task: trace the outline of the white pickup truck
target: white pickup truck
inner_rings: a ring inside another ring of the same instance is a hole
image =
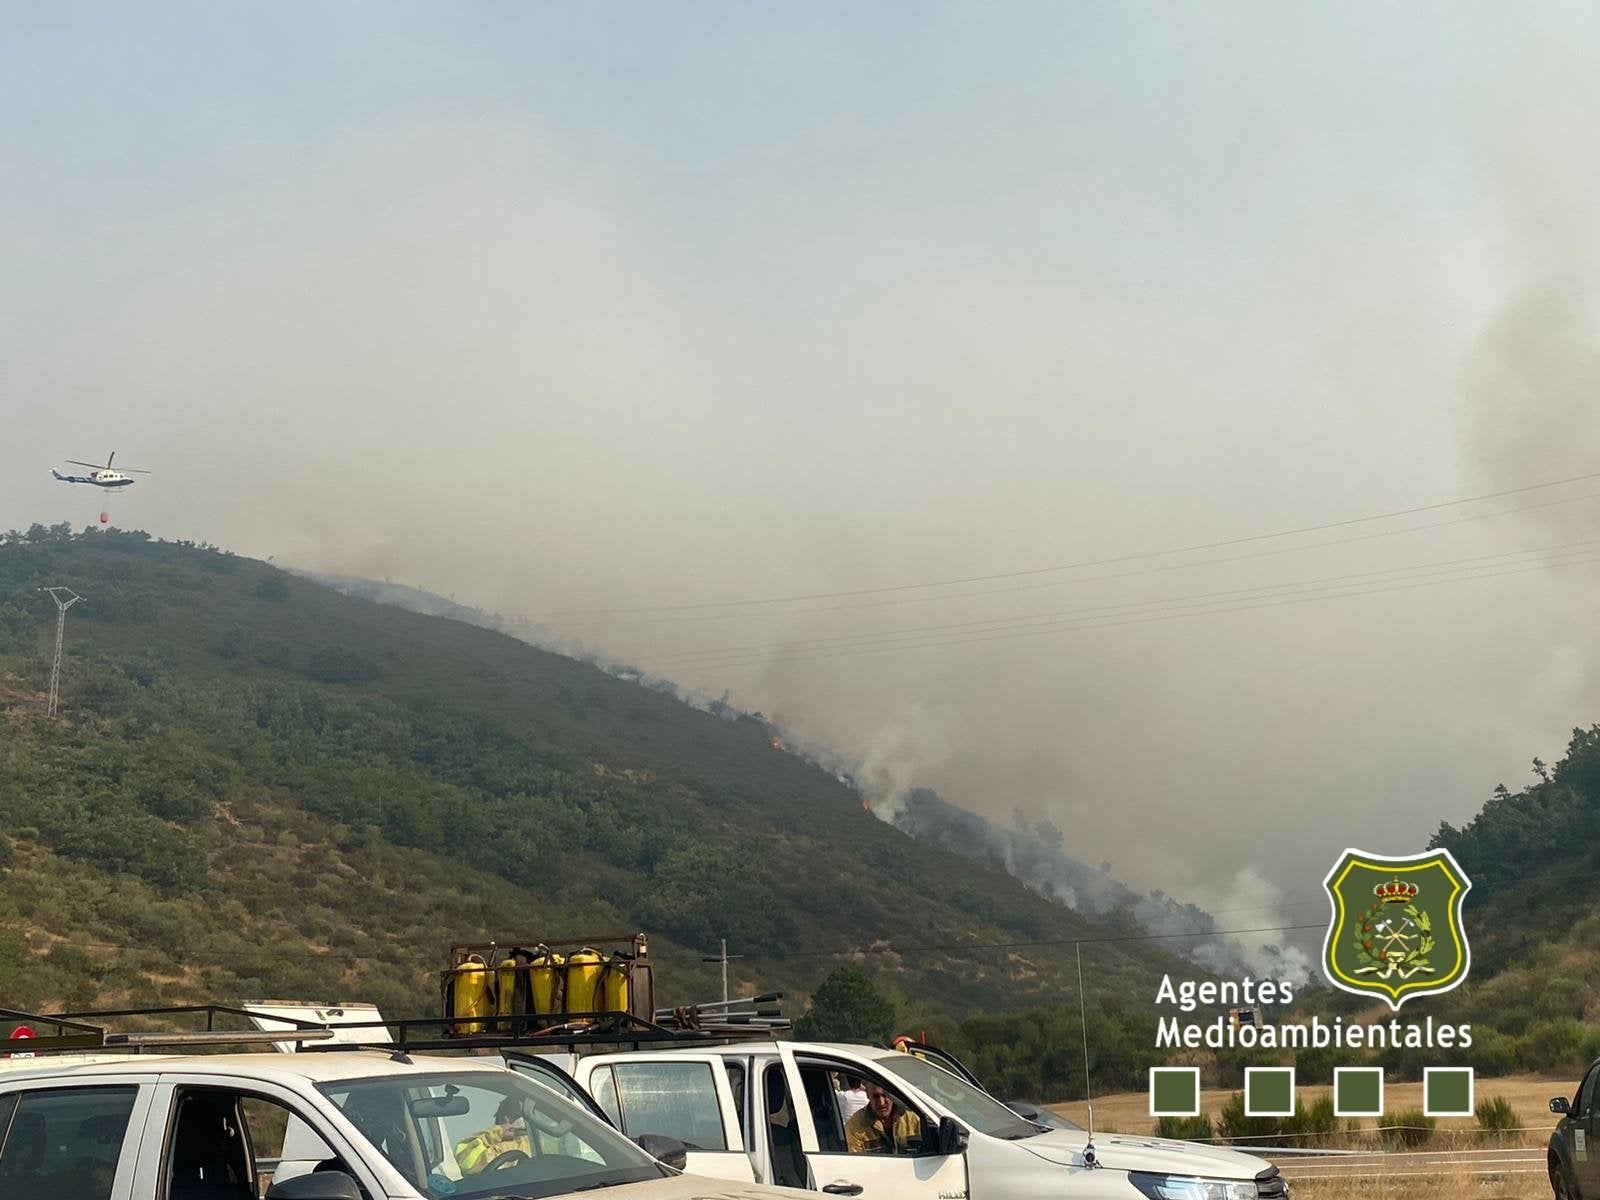
[[[785,1193],[752,1183],[738,1186],[679,1173],[592,1116],[491,1059],[394,1054],[369,1049],[289,1054],[112,1055],[103,1053],[0,1059],[0,1198],[7,1200],[304,1200],[541,1200],[603,1190],[609,1200],[693,1200],[714,1195],[742,1200],[783,1200]],[[463,1167],[456,1148],[503,1121],[509,1133]]]
[[[597,1108],[620,1130],[632,1137],[647,1133],[669,1136],[688,1146],[688,1170],[729,1180],[766,1183],[870,1200],[1249,1200],[1281,1200],[1289,1195],[1286,1183],[1271,1163],[1236,1151],[1156,1138],[1109,1134],[1096,1135],[1092,1154],[1087,1133],[1074,1129],[1047,1129],[1025,1120],[972,1083],[917,1056],[860,1046],[762,1041],[698,1050],[670,1050],[571,1056],[504,1055],[508,1066]],[[855,1076],[876,1084],[919,1119],[921,1136],[901,1153],[848,1154],[834,1076]]]

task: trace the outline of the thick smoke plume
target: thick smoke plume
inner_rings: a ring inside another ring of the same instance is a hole
[[[1492,243],[1493,274],[1488,310],[1464,363],[1461,386],[1471,408],[1473,443],[1480,466],[1489,482],[1502,486],[1592,472],[1600,453],[1600,313],[1595,284],[1600,242],[1592,211],[1600,174],[1593,156],[1573,150],[1589,141],[1600,102],[1593,80],[1593,39],[1567,36],[1548,23],[1518,24],[1514,39],[1531,41],[1533,53],[1507,56],[1481,95],[1495,99],[1473,125],[1472,156],[1492,205],[1498,235]],[[1561,504],[1534,510],[1531,517],[1544,528],[1594,538],[1600,528],[1600,505]]]
[[[883,806],[872,809],[892,825],[918,838],[1006,871],[1036,893],[1087,915],[1105,919],[1131,921],[1154,935],[1170,935],[1170,950],[1218,974],[1305,981],[1312,971],[1308,956],[1265,928],[1276,923],[1277,889],[1251,869],[1242,870],[1220,900],[1230,913],[1248,918],[1242,924],[1265,932],[1233,936],[1207,911],[1157,890],[1143,895],[1115,880],[1105,864],[1096,869],[1068,854],[1068,833],[1047,819],[1033,819],[1020,809],[1006,828],[945,801],[930,789],[913,789],[902,796],[886,796]]]
[[[730,704],[726,695],[714,698],[641,670],[525,619],[489,613],[411,586],[303,571],[304,576],[356,597],[492,629],[547,651],[583,661],[619,679],[670,696],[691,707],[727,720],[754,719],[768,725],[776,746],[815,765],[862,796],[864,808],[905,833],[1006,872],[1043,897],[1095,918],[1129,920],[1153,934],[1173,935],[1172,951],[1215,973],[1304,981],[1311,971],[1306,955],[1262,933],[1243,937],[1219,934],[1217,921],[1203,909],[1157,891],[1142,895],[1114,879],[1106,867],[1092,868],[1067,854],[1067,834],[1047,819],[1033,819],[1019,809],[1008,829],[948,802],[929,789],[914,786],[915,775],[943,755],[946,742],[936,716],[917,706],[873,736],[867,754],[855,762],[827,747],[805,741],[759,713],[748,713]],[[1224,901],[1250,905],[1251,926],[1265,925],[1277,890],[1252,870],[1241,871]]]

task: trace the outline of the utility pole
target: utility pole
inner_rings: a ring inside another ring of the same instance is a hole
[[[729,1001],[728,962],[744,956],[729,956],[727,949],[727,938],[722,936],[719,940],[720,946],[720,955],[716,957],[703,957],[701,961],[709,963],[721,963],[722,1000],[725,1004]]]
[[[61,585],[41,589],[49,594],[59,610],[54,651],[50,677],[46,717],[52,719],[56,716],[59,696],[59,680],[66,613],[72,605],[85,599],[68,588]],[[69,598],[63,600],[62,594]]]

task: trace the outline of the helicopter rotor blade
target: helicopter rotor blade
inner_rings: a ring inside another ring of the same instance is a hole
[[[107,469],[110,469],[114,459],[115,451],[112,451],[108,456]]]
[[[95,464],[85,462],[78,460],[66,460],[68,463],[85,467],[96,470],[105,470],[110,468],[107,465]]]

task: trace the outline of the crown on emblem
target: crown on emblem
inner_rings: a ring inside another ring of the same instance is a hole
[[[1381,902],[1388,904],[1408,904],[1416,897],[1420,890],[1416,885],[1396,880],[1378,885],[1372,890]]]

